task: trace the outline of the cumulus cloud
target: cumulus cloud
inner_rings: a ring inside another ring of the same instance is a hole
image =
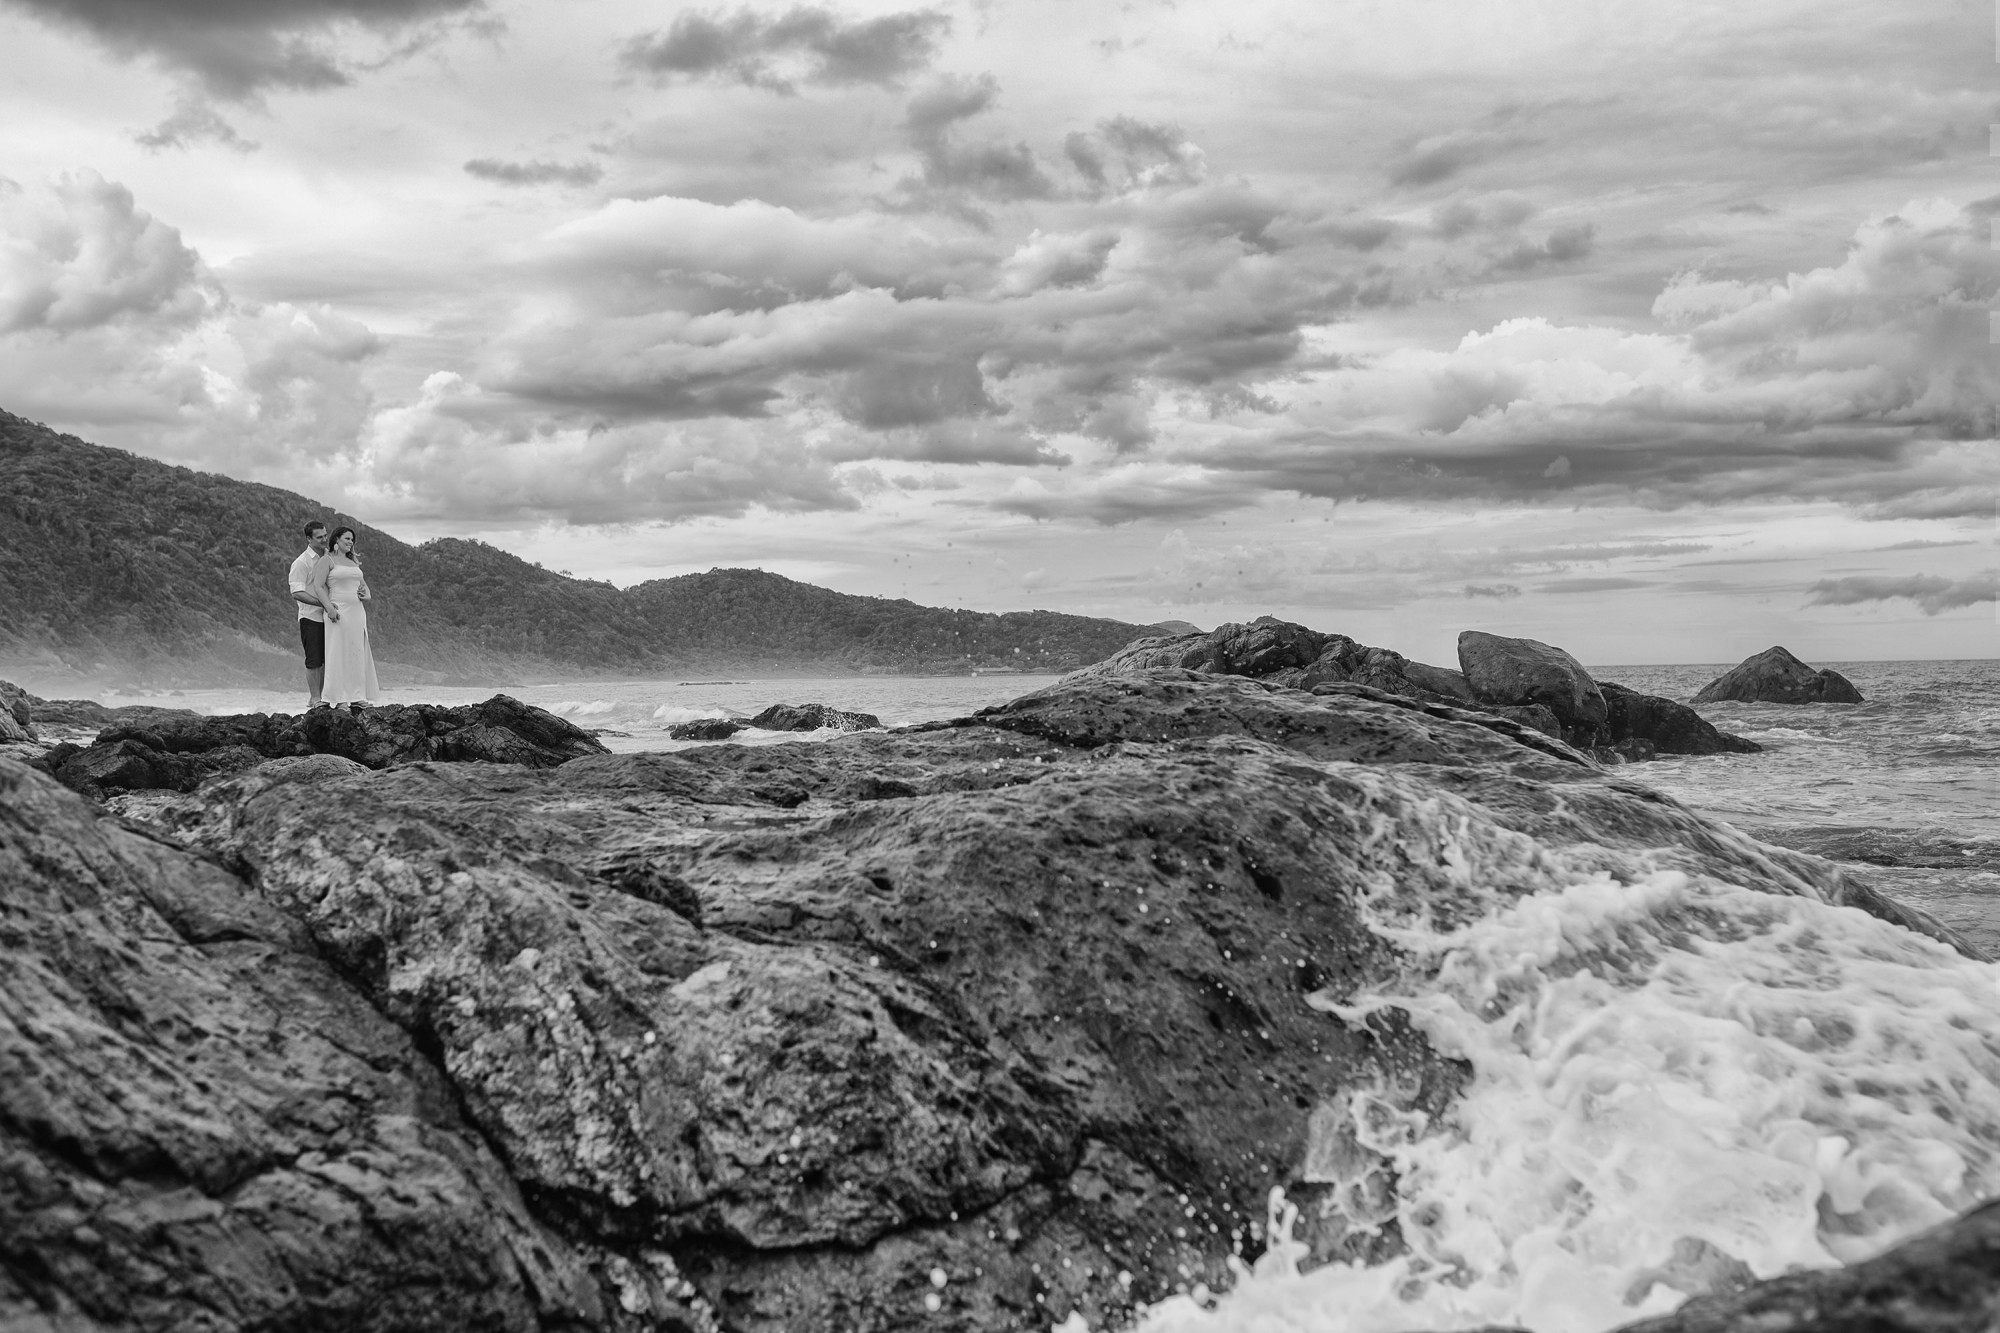
[[[481,9],[484,0],[142,0],[10,0],[13,4],[51,23],[83,31],[119,58],[149,57],[166,69],[188,75],[208,94],[229,100],[248,101],[267,89],[316,90],[350,83],[365,61],[343,50],[340,38],[353,29],[402,42],[390,55],[403,54],[436,36],[439,21]]]
[[[576,186],[588,186],[602,179],[603,169],[598,163],[588,161],[564,163],[535,160],[516,162],[492,158],[475,158],[464,163],[464,172],[477,178],[508,186],[530,186],[555,183]]]
[[[1004,143],[993,139],[967,143],[959,132],[960,125],[992,108],[1000,87],[990,74],[976,78],[953,76],[942,78],[911,99],[906,109],[905,128],[921,162],[921,180],[905,182],[904,189],[920,198],[923,192],[960,192],[995,200],[1015,201],[1053,198],[1059,189],[1043,169],[1033,149],[1024,142]]]
[[[830,466],[797,440],[722,420],[672,425],[626,424],[599,430],[569,427],[522,428],[515,420],[493,417],[479,388],[455,374],[441,371],[428,378],[415,402],[375,413],[365,435],[369,502],[379,511],[411,517],[476,517],[493,521],[565,520],[576,524],[739,516],[754,506],[782,512],[856,508],[857,503]]]
[[[1064,140],[1064,154],[1091,190],[1123,192],[1157,186],[1195,185],[1206,177],[1206,156],[1177,126],[1145,122],[1129,116],[1117,116],[1101,122],[1093,132],[1074,131]]]
[[[2000,569],[1990,569],[1956,580],[1930,575],[1890,576],[1852,576],[1819,581],[1810,586],[1806,605],[1851,605],[1897,599],[1911,599],[1928,616],[2000,599]]]
[[[1862,225],[1840,264],[1761,283],[1682,276],[1667,284],[1655,309],[1667,331],[1653,333],[1521,317],[1466,336],[1451,350],[1402,349],[1344,363],[1285,395],[1282,423],[1241,421],[1193,448],[1204,463],[1311,495],[1536,498],[1560,492],[1570,500],[1621,494],[1666,506],[1778,496],[1838,500],[1873,516],[1948,516],[1992,512],[2000,464],[1990,440],[2000,376],[1987,339],[1986,310],[2000,295],[2000,263],[1978,218],[1950,204],[1922,203]]]
[[[721,78],[790,95],[800,83],[893,85],[930,65],[952,25],[950,16],[933,10],[912,10],[865,20],[850,20],[824,7],[797,7],[772,18],[744,9],[730,16],[692,12],[680,14],[666,32],[651,32],[631,38],[622,49],[619,61],[625,68],[660,79]]]
[[[151,319],[178,326],[204,314],[214,297],[197,254],[184,244],[179,232],[138,208],[130,191],[88,171],[61,178],[48,190],[32,192],[0,177],[0,334],[42,329],[61,334],[122,320]]]
[[[1467,598],[1507,599],[1521,597],[1522,589],[1516,584],[1498,584],[1496,585],[1465,585],[1461,594]]]

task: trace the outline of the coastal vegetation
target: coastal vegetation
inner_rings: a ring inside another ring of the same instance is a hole
[[[40,663],[44,673],[110,676],[154,683],[291,683],[296,673],[295,614],[283,586],[284,571],[301,546],[300,525],[311,515],[351,525],[377,595],[370,623],[377,657],[433,680],[581,671],[636,675],[691,670],[934,674],[996,669],[1060,672],[1098,660],[1146,631],[1125,622],[1040,611],[995,614],[844,594],[755,569],[719,569],[622,588],[550,571],[477,540],[444,537],[415,546],[301,495],[103,448],[0,411],[0,661]]]

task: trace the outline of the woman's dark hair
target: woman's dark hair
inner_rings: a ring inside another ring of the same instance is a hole
[[[354,529],[344,525],[334,529],[329,536],[328,543],[328,551],[336,550],[339,539],[343,534],[354,535]]]

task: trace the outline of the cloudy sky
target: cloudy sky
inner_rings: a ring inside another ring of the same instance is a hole
[[[1446,663],[1462,627],[1557,641],[1591,662],[1731,661],[1779,641],[1810,659],[1996,655],[1996,424],[2000,81],[1991,2],[1823,0],[1011,0],[698,6],[591,0],[0,0],[0,406],[108,445],[306,492],[411,539],[473,534],[549,566],[624,583],[723,565],[756,565],[840,590],[997,611],[1032,607],[1204,625],[1272,613]]]

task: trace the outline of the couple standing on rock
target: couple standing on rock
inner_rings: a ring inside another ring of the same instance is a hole
[[[308,546],[292,563],[288,583],[295,602],[309,690],[309,709],[326,704],[375,703],[379,689],[369,638],[366,602],[373,599],[354,549],[354,529],[343,525],[329,532],[325,523],[315,520],[304,525]]]

